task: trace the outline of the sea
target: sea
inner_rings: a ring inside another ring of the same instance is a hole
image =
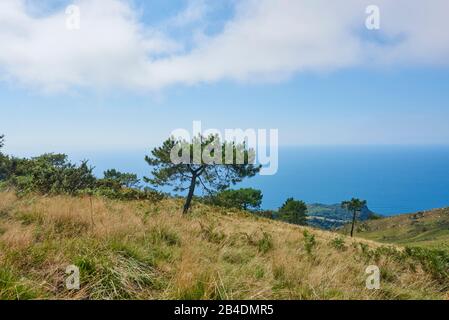
[[[251,178],[236,186],[257,188],[263,191],[263,209],[277,209],[287,198],[291,197],[310,203],[334,204],[355,197],[367,200],[368,206],[372,211],[384,215],[391,215],[414,212],[449,206],[449,146],[292,146],[279,148],[279,164],[277,174],[270,176],[258,176]],[[145,155],[149,153],[151,149],[127,151],[92,151],[69,153],[70,159],[74,161],[89,159],[96,175],[101,176],[103,171],[113,168],[126,172],[132,172],[141,177],[150,175],[150,168],[144,160]]]

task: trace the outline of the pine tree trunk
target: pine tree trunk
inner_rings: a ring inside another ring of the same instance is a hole
[[[183,211],[183,214],[187,214],[189,209],[191,205],[191,203],[194,193],[196,184],[196,180],[197,176],[195,175],[193,175],[191,181],[190,187],[189,188],[189,192],[187,196]]]
[[[354,210],[353,215],[352,225],[351,230],[351,237],[353,237],[354,225],[355,225],[356,217],[356,212],[358,211]]]

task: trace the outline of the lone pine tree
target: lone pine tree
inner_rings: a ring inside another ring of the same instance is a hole
[[[199,135],[190,141],[182,140],[171,137],[163,142],[162,146],[153,149],[150,156],[146,156],[145,160],[152,168],[152,178],[144,177],[145,181],[157,186],[168,186],[173,187],[174,191],[188,191],[183,210],[184,215],[189,211],[196,187],[200,187],[210,194],[225,190],[246,178],[255,176],[260,170],[261,166],[254,164],[255,153],[253,149],[248,148],[245,143],[228,142],[222,141],[216,134],[206,137]]]

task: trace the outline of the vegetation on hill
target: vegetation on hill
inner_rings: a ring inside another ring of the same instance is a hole
[[[183,200],[167,199],[156,202],[147,200],[123,201],[100,198],[62,196],[51,197],[27,196],[18,198],[14,192],[0,193],[0,299],[7,299],[197,299],[443,299],[448,297],[448,257],[436,255],[429,251],[404,250],[393,246],[382,246],[373,242],[257,217],[239,210],[213,207],[197,203],[193,207],[190,215],[180,216]],[[366,290],[366,267],[375,264],[381,269],[381,290]],[[81,273],[81,290],[65,289],[66,269],[70,264],[78,266]]]
[[[180,189],[185,181],[190,192],[186,200],[165,195],[148,187],[143,188],[135,174],[107,170],[102,178],[95,177],[87,161],[77,164],[71,163],[65,154],[46,154],[31,159],[17,158],[0,153],[0,299],[308,299],[439,299],[447,297],[449,288],[449,256],[446,251],[389,246],[299,226],[306,223],[307,207],[304,202],[290,198],[277,211],[258,211],[263,193],[254,189],[228,190],[230,186],[258,172],[258,166],[245,165],[225,168],[202,164],[197,167],[182,164],[173,166],[167,162],[167,140],[163,147],[153,151],[153,158],[147,158],[148,163],[154,164],[153,179],[146,179],[156,185],[176,184]],[[366,267],[375,264],[381,269],[381,290],[369,290],[365,288]],[[65,285],[67,267],[75,265],[81,273],[81,290],[68,290]],[[192,192],[200,183],[210,193],[191,204]],[[179,215],[187,209],[191,209],[191,215]],[[361,214],[362,220],[368,209],[364,207]],[[0,148],[4,138],[0,136]]]
[[[243,210],[259,210],[262,203],[263,196],[261,191],[256,189],[250,188],[244,188],[235,190],[233,189],[225,190],[215,194],[211,194],[204,197],[203,200],[206,204],[210,204],[227,208],[235,208]]]
[[[143,187],[136,174],[119,172],[115,169],[105,170],[103,178],[98,178],[93,175],[93,169],[87,160],[78,165],[70,162],[66,154],[47,154],[29,159],[0,154],[0,188],[14,190],[20,195],[30,194],[53,195],[93,195],[124,200],[159,200],[166,196],[152,187],[171,186],[175,192],[188,190],[183,209],[185,214],[190,207],[193,199],[204,203],[227,208],[235,208],[250,211],[257,215],[290,223],[302,225],[309,224],[323,228],[339,226],[346,222],[347,211],[338,207],[333,214],[329,206],[325,208],[313,205],[308,208],[303,201],[290,198],[277,210],[260,211],[263,196],[260,190],[249,188],[235,190],[230,187],[246,178],[253,176],[260,170],[260,166],[252,164],[253,150],[247,148],[245,144],[225,143],[215,140],[216,145],[211,147],[215,137],[210,135],[208,138],[198,137],[191,143],[171,138],[163,142],[162,146],[154,149],[145,159],[151,167],[152,178],[145,177],[143,181],[152,185]],[[234,164],[227,164],[227,150],[232,150]],[[195,163],[195,146],[202,156],[200,163]],[[194,192],[199,186],[205,194],[201,197],[194,197]],[[216,161],[205,163],[203,152],[211,158],[217,157]],[[363,208],[361,215],[362,221],[366,214],[367,208]],[[307,209],[312,209],[312,217],[307,216]],[[3,146],[3,136],[0,136],[0,147]],[[180,160],[173,162],[172,150],[175,150],[174,160]],[[335,216],[341,219],[336,223]]]
[[[341,207],[341,204],[325,205],[327,204],[307,204],[308,224],[315,227],[323,229],[332,230],[337,229],[341,227],[352,220],[353,215],[350,211],[346,209]],[[358,220],[363,221],[375,218],[379,216],[373,212],[366,206],[364,206],[361,211],[358,215]]]
[[[97,195],[117,199],[161,199],[164,195],[150,188],[141,189],[135,186],[136,182],[135,175],[122,173],[115,170],[109,170],[105,172],[105,177],[98,179],[93,175],[92,170],[87,161],[83,161],[78,165],[70,162],[66,154],[46,154],[29,159],[4,156],[0,155],[0,188],[15,190],[19,195],[32,194],[30,193],[45,195]]]
[[[373,220],[365,221],[357,225],[356,231],[359,237],[370,239],[381,242],[388,243],[394,243],[402,245],[410,245],[424,247],[442,248],[449,249],[449,208],[437,209],[429,211],[400,215]],[[347,232],[349,227],[346,225],[342,232]]]
[[[279,220],[295,224],[302,225],[306,225],[306,216],[307,208],[306,204],[302,201],[295,200],[294,198],[288,198],[285,202],[279,209],[276,214],[276,216]]]

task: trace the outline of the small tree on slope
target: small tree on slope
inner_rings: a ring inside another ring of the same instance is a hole
[[[344,208],[353,213],[353,216],[351,230],[350,236],[353,237],[353,233],[356,220],[356,217],[357,213],[361,211],[363,207],[365,207],[367,203],[365,200],[361,200],[356,198],[353,198],[349,201],[343,201],[341,205],[342,208]]]

